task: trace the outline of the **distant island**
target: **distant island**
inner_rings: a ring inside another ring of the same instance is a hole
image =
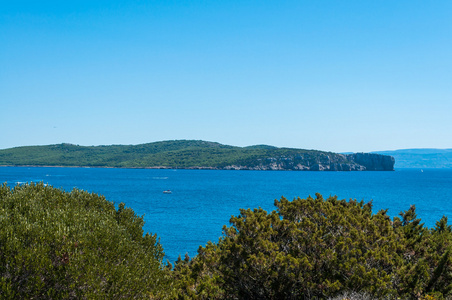
[[[423,148],[419,148],[417,149],[404,149],[389,151],[380,151],[370,152],[374,153],[393,156],[396,162],[394,167],[398,168],[452,168],[452,149],[445,149]]]
[[[65,143],[61,144],[41,146],[26,146],[0,150],[0,165],[7,166],[61,166],[135,168],[199,169],[242,170],[291,170],[314,171],[393,171],[395,161],[393,157],[386,155],[366,153],[342,154],[313,150],[307,150],[291,148],[281,148],[265,145],[258,145],[246,147],[238,147],[198,140],[174,140],[135,145],[82,146]]]

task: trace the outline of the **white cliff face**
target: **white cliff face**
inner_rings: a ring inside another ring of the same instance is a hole
[[[256,165],[229,165],[223,168],[229,170],[285,170],[308,171],[394,171],[394,158],[389,156],[365,153],[357,153],[348,155],[337,154],[327,155],[325,154],[313,156],[308,155],[296,156],[273,157],[265,159],[260,159]]]

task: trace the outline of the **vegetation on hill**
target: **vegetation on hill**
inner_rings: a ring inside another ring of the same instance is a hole
[[[141,168],[201,168],[224,169],[252,169],[301,170],[366,170],[365,166],[355,161],[355,157],[328,152],[287,148],[279,148],[263,145],[244,147],[235,147],[212,142],[187,140],[179,140],[177,141],[168,141],[137,145],[83,146],[68,144],[63,144],[44,146],[29,146],[0,150],[0,165],[67,166],[114,167]],[[386,168],[393,170],[393,160]],[[381,157],[375,153],[374,157]]]
[[[418,299],[450,299],[452,295],[452,227],[444,216],[432,229],[425,228],[417,216],[414,205],[392,220],[383,210],[373,215],[371,203],[339,200],[335,197],[323,198],[320,194],[313,198],[275,201],[276,210],[269,213],[261,209],[241,209],[240,214],[230,219],[231,226],[223,228],[223,235],[217,243],[210,242],[204,247],[200,247],[197,256],[178,260],[174,265],[162,266],[163,251],[155,235],[143,234],[143,219],[121,203],[117,208],[101,196],[74,189],[71,193],[40,184],[19,185],[11,189],[4,183],[0,189],[0,298],[5,299],[273,299],[325,299],[342,295],[364,295],[369,299],[385,298]]]

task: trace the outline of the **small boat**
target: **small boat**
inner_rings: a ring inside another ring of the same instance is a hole
[[[165,194],[170,194],[173,192],[170,190],[166,190],[162,192]]]

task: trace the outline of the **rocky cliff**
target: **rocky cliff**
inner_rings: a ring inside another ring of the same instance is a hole
[[[394,157],[385,155],[366,153],[356,153],[347,155],[348,159],[366,168],[364,170],[375,171],[393,171],[394,169],[395,160]]]
[[[390,156],[366,153],[357,153],[348,155],[332,153],[309,153],[271,157],[263,159],[258,159],[254,162],[247,161],[247,164],[237,164],[225,166],[223,169],[236,170],[290,170],[313,171],[393,171],[395,162],[394,158]]]

